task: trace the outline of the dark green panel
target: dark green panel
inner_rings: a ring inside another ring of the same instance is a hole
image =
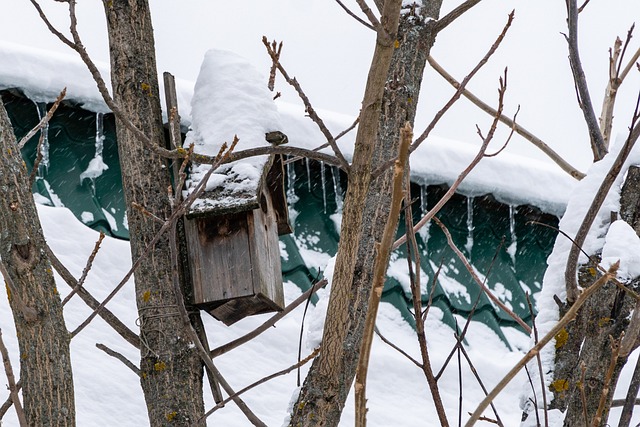
[[[557,233],[554,229],[535,224],[539,222],[557,227],[558,219],[530,206],[509,207],[488,196],[468,198],[456,193],[437,215],[447,227],[456,246],[465,254],[488,287],[498,294],[517,314],[528,322],[531,317],[527,303],[527,293],[539,292],[547,261]],[[128,230],[124,227],[125,209],[115,135],[115,124],[112,114],[105,115],[103,125],[103,161],[109,168],[94,180],[86,179],[81,183],[80,177],[96,154],[96,125],[97,115],[68,104],[63,104],[53,117],[48,131],[50,146],[50,166],[40,174],[34,185],[34,191],[51,200],[47,186],[80,220],[86,211],[94,217],[85,224],[119,238],[128,238]],[[282,257],[283,277],[306,291],[323,274],[304,260],[305,254],[319,253],[326,257],[336,255],[339,237],[336,222],[346,187],[346,176],[333,167],[327,167],[318,162],[299,160],[287,165],[287,194],[290,205],[294,234],[280,237],[287,256]],[[430,223],[417,237],[422,271],[426,274],[426,291],[421,303],[426,306],[431,292],[432,306],[442,310],[444,323],[455,329],[457,315],[483,322],[507,343],[500,326],[519,327],[506,313],[496,307],[479,288],[463,264],[450,247],[443,232],[435,223]],[[3,91],[2,96],[18,139],[26,134],[39,120],[36,104],[15,92]],[[395,278],[389,277],[384,285],[383,300],[394,305],[409,324],[414,325],[412,297]],[[447,187],[434,185],[424,188],[412,183],[413,223],[417,222],[427,209],[432,208],[447,191]],[[29,169],[33,167],[39,133],[25,147],[22,154]],[[406,259],[406,249],[403,245],[393,256]],[[405,232],[405,221],[401,217],[398,236]],[[434,280],[439,269],[438,280]]]

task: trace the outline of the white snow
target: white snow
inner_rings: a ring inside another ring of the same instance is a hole
[[[548,267],[544,275],[542,291],[534,296],[539,310],[536,320],[539,336],[543,336],[555,325],[559,318],[557,306],[553,299],[555,294],[562,300],[566,300],[566,292],[564,274],[568,254],[572,244],[570,240],[559,235],[555,243],[552,253],[547,259]],[[604,177],[610,169],[622,146],[622,141],[616,141],[605,158],[593,165],[588,172],[586,177],[577,184],[568,203],[566,211],[559,224],[560,229],[573,238],[576,234]],[[591,256],[602,250],[605,245],[605,239],[610,228],[611,212],[619,212],[620,190],[628,165],[640,163],[640,148],[636,147],[631,153],[611,188],[589,232],[582,249]],[[624,242],[614,243],[611,238],[608,251],[611,256],[621,256],[621,252],[633,250],[634,246],[626,247],[622,245],[631,241],[626,230],[618,224],[612,231],[614,236],[623,238]],[[545,369],[545,384],[549,384],[553,377],[554,346],[552,342],[540,352],[543,365]],[[540,396],[538,369],[532,364],[529,370],[538,396]],[[527,384],[523,393],[521,405],[530,397],[530,388]],[[625,270],[627,274],[637,272],[637,266],[628,265]],[[584,254],[580,254],[580,262],[584,264],[587,260]],[[631,254],[623,256],[625,261],[633,261]]]
[[[326,141],[300,107],[278,101],[277,110],[264,86],[267,80],[247,67],[247,62],[230,53],[215,51],[206,55],[191,111],[192,90],[189,84],[178,82],[180,109],[183,123],[194,123],[190,137],[203,150],[215,155],[217,145],[239,135],[238,150],[265,144],[264,131],[279,129],[288,135],[291,145],[314,149]],[[94,347],[100,341],[136,362],[139,355],[98,318],[71,342],[79,425],[136,426],[147,424],[145,404],[135,374]],[[86,69],[77,58],[0,42],[0,88],[18,87],[35,102],[52,101],[64,86],[68,86],[68,98],[95,112],[107,112]],[[552,213],[562,213],[575,182],[555,166],[503,153],[496,157],[483,160],[459,189],[470,196],[492,192],[497,198],[511,204],[530,203]],[[374,343],[369,382],[369,426],[416,426],[437,418],[421,371],[376,338]],[[296,362],[303,307],[299,308],[276,326],[250,343],[216,359],[218,366],[235,388],[239,388]],[[38,206],[48,243],[77,278],[81,274],[98,234],[80,224],[67,209]],[[476,153],[476,146],[431,136],[411,158],[414,179],[421,184],[451,184]],[[473,322],[466,349],[489,390],[522,355],[524,336],[512,330],[508,336],[520,351],[509,351],[494,333],[481,323]],[[106,237],[85,285],[100,300],[113,288],[131,265],[128,243]],[[280,425],[285,418],[291,395],[296,391],[295,374],[277,378],[245,395],[246,403],[269,425]],[[612,154],[595,166],[577,188],[560,227],[574,235],[587,201],[611,163]],[[381,332],[415,358],[420,358],[415,334],[395,308],[382,303],[378,323]],[[455,341],[451,329],[441,322],[442,312],[433,307],[426,321],[433,366],[438,370]],[[303,336],[303,357],[320,342],[328,295],[328,289],[320,291],[318,306],[310,306],[305,321],[308,333]],[[246,318],[229,328],[204,315],[212,346],[223,344],[260,324],[267,315]],[[539,302],[557,294],[563,296],[561,269],[569,244],[563,239],[557,240]],[[495,401],[505,426],[518,425],[520,418],[518,389],[528,382],[523,372]],[[137,330],[133,286],[130,282],[108,306],[133,330]],[[604,246],[609,211],[617,209],[617,192],[613,190],[585,247],[591,254]],[[452,419],[458,412],[457,366],[451,364],[440,380],[446,411]],[[0,324],[16,371],[19,365],[15,330],[6,299],[0,300]],[[467,366],[463,366],[463,420],[484,395]],[[257,179],[255,164],[243,162],[243,167],[227,166],[235,173],[230,189],[245,189]],[[212,415],[210,425],[243,426],[248,422],[232,404]],[[91,313],[75,296],[64,310],[69,330]],[[352,124],[354,118],[318,110],[330,130],[335,134]],[[306,263],[325,268],[328,276],[334,266],[326,254],[303,250]],[[542,334],[558,316],[551,310],[541,310],[537,325]],[[338,141],[347,158],[352,157],[354,131]],[[341,425],[353,425],[353,402],[349,398]],[[468,301],[469,294],[456,282],[442,285]],[[296,286],[285,282],[285,298],[289,302],[301,293]],[[620,255],[622,244],[610,243],[607,251],[614,257]],[[227,175],[214,174],[210,189],[228,179]],[[5,419],[7,425],[17,424],[12,410]],[[57,276],[58,290],[64,295],[68,288]],[[608,232],[628,237],[627,231],[613,229]],[[102,75],[108,78],[107,66],[101,65]],[[635,267],[629,267],[628,274],[636,275]],[[400,260],[394,266],[399,276]],[[212,96],[220,97],[220,102],[212,102]],[[206,396],[209,408],[212,397]],[[534,378],[538,370],[530,369]]]
[[[214,156],[218,154],[223,143],[231,143],[235,135],[240,139],[235,151],[269,145],[264,138],[266,133],[280,129],[278,112],[263,78],[247,60],[231,52],[210,49],[206,54],[196,83],[192,100],[192,124],[184,145],[195,144],[195,152]],[[212,182],[207,182],[207,192],[214,192],[215,196],[207,194],[197,200],[191,207],[191,212],[205,210],[230,204],[256,203],[260,182],[268,156],[258,156],[223,165],[216,170],[216,179]],[[187,185],[187,192],[191,192],[199,183],[210,168],[207,164],[193,167]]]
[[[93,179],[97,178],[102,175],[102,173],[108,169],[108,165],[103,161],[102,155],[97,155],[90,160],[89,164],[85,170],[80,175],[81,184],[86,179],[95,180]]]
[[[601,264],[607,269],[615,262],[620,261],[620,265],[618,271],[618,277],[624,280],[634,279],[640,276],[640,239],[631,226],[623,220],[617,220],[611,224],[605,238],[605,243],[602,252],[602,259]]]
[[[208,105],[205,93],[211,93],[203,88],[201,97],[192,100],[204,113],[222,115],[225,119],[194,126],[194,134],[189,138],[197,143],[207,137],[207,152],[214,154],[223,141],[230,142],[236,133],[240,139],[238,150],[266,144],[263,134],[260,140],[258,129],[281,130],[288,136],[290,145],[306,148],[314,148],[327,142],[317,127],[305,114],[303,107],[278,100],[276,113],[270,100],[272,95],[265,89],[267,76],[260,76],[247,61],[232,53],[221,51],[207,54],[201,71],[210,72],[219,67],[222,75],[209,75],[207,84],[220,89],[213,97],[224,101]],[[460,192],[471,196],[490,193],[507,204],[532,204],[549,213],[560,214],[564,211],[569,195],[576,181],[553,164],[502,152],[496,157],[483,159],[460,187]],[[22,89],[33,101],[48,102],[54,100],[64,86],[68,87],[67,99],[83,104],[84,108],[99,112],[108,111],[83,63],[74,55],[54,54],[41,50],[0,42],[0,88],[16,87]],[[414,181],[423,184],[451,184],[476,154],[478,146],[431,135],[411,157],[412,176]],[[190,125],[195,114],[191,110],[193,84],[176,78],[180,113],[183,125]],[[353,123],[354,117],[316,109],[335,136]],[[352,157],[355,129],[338,141],[347,158]],[[108,80],[108,65],[98,64],[104,78]],[[254,108],[253,101],[259,104],[264,110]],[[246,95],[236,95],[238,90],[246,91]]]

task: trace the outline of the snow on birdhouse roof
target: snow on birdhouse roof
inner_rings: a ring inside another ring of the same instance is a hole
[[[268,145],[264,134],[281,129],[278,111],[266,86],[266,82],[247,60],[231,52],[219,50],[210,50],[205,55],[195,87],[191,105],[192,124],[185,141],[185,147],[194,144],[196,153],[216,156],[224,142],[231,143],[235,135],[240,139],[235,151]],[[190,208],[190,215],[201,215],[211,211],[228,212],[258,208],[258,198],[269,156],[258,156],[226,164],[218,167],[207,182],[205,192]],[[193,191],[210,168],[210,165],[193,165],[187,185],[187,193]]]
[[[277,100],[277,110],[266,87],[266,74],[261,78],[247,61],[230,52],[214,51],[207,54],[200,77],[206,79],[202,71],[207,70],[210,89],[195,89],[201,93],[194,96],[193,85],[177,78],[178,101],[182,124],[187,126],[198,120],[189,136],[189,141],[194,141],[199,149],[216,155],[219,144],[225,141],[230,142],[236,133],[240,139],[238,150],[266,144],[264,132],[279,129],[287,135],[291,145],[306,148],[314,148],[327,142],[318,128],[305,114],[303,107]],[[559,215],[563,214],[570,193],[576,181],[553,164],[503,152],[497,157],[483,159],[462,184],[458,191],[467,195],[492,194],[501,201],[512,204],[531,204],[547,212]],[[41,50],[0,42],[0,89],[17,88],[35,102],[52,102],[63,87],[67,86],[67,98],[92,111],[101,112],[108,111],[98,92],[90,74],[80,59],[73,55],[54,54]],[[411,157],[412,179],[421,184],[452,184],[477,151],[477,146],[431,135]],[[229,195],[245,186],[254,186],[258,178],[256,164],[252,166],[224,166],[233,170],[233,177],[216,173],[208,183],[210,190],[214,186],[230,190]],[[353,117],[316,109],[334,135],[353,124]],[[352,155],[355,135],[353,131],[339,140],[339,144],[348,160]],[[109,72],[106,64],[98,64],[103,76],[108,81]],[[201,109],[201,113],[191,111],[191,98],[195,109]],[[218,100],[207,107],[209,97]],[[223,203],[230,203],[234,197],[230,197]],[[211,93],[214,86],[220,93]]]

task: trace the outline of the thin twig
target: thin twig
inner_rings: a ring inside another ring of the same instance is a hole
[[[536,356],[539,378],[541,383],[541,389],[543,404],[544,411],[545,427],[549,426],[547,403],[546,390],[544,378],[544,374],[542,362],[541,358],[538,353]],[[535,313],[528,292],[525,295],[531,318],[534,340],[534,344],[537,344],[539,340],[538,331],[535,320]],[[538,409],[536,406],[536,416]]]
[[[2,357],[5,371],[9,387],[10,395],[14,407],[21,427],[29,427],[26,418],[19,396],[11,363],[7,349],[2,338],[2,331],[0,328],[0,353]]]
[[[610,392],[610,387],[613,375],[617,365],[620,348],[620,344],[624,336],[624,330],[618,339],[614,339],[611,335],[609,335],[611,351],[611,356],[609,366],[606,372],[598,406],[591,425],[592,427],[596,427],[600,426]]]
[[[626,396],[624,400],[621,399],[616,402],[615,398],[612,402],[611,407],[618,406],[623,406],[618,427],[629,427],[635,406],[640,404],[640,400],[636,399],[640,390],[640,358],[638,358],[633,372]],[[620,401],[619,405],[615,404]]]
[[[617,157],[604,178],[587,211],[574,239],[575,244],[571,246],[567,260],[564,277],[565,278],[567,297],[567,302],[571,303],[576,299],[578,290],[576,275],[579,256],[579,249],[584,243],[588,233],[608,193],[620,172],[640,134],[640,124],[637,123],[640,119],[640,94],[639,92],[628,136]],[[567,0],[572,3],[575,0]]]
[[[587,125],[591,141],[591,146],[593,153],[594,161],[599,161],[606,155],[607,149],[601,132],[598,123],[592,103],[584,71],[580,59],[578,43],[578,13],[577,0],[566,0],[568,17],[567,21],[569,36],[565,35],[569,51],[569,60],[578,96],[578,102]]]
[[[365,0],[356,0],[356,2],[360,7],[361,10],[369,20],[371,26],[381,37],[388,36],[388,34],[378,19],[367,5]]]
[[[583,360],[580,365],[581,374],[580,381],[577,385],[579,389],[580,393],[580,398],[582,406],[584,422],[584,427],[588,427],[588,414],[587,401],[585,389],[586,373],[586,364],[584,360]]]
[[[266,37],[264,35],[262,41],[266,48],[274,64],[276,64],[278,69],[287,82],[295,89],[305,106],[306,111],[309,116],[318,126],[320,130],[326,138],[340,163],[339,165],[346,171],[349,172],[349,165],[337,144],[335,139],[315,110],[312,106],[308,98],[302,89],[296,78],[291,78],[286,71],[280,62],[276,54],[272,49]]]
[[[421,271],[420,262],[420,255],[416,238],[414,233],[408,233],[407,246],[406,248],[412,298],[416,328],[416,332],[422,360],[422,369],[429,387],[439,420],[442,426],[448,425],[448,421],[438,386],[437,380],[434,375],[427,344],[427,340],[425,330],[425,321],[422,315],[422,293],[420,283],[420,275]],[[413,227],[413,216],[411,203],[410,184],[410,173],[409,164],[407,163],[404,179],[405,191],[405,228],[410,231]],[[415,262],[415,273],[413,268]],[[462,393],[462,387],[459,392]]]
[[[335,140],[337,141],[345,135],[347,134],[355,128],[359,122],[359,117],[357,117],[353,123],[347,128],[341,132],[337,136],[336,134]],[[304,158],[313,158],[306,156],[301,155],[297,155],[287,159],[284,163],[285,164],[291,163]],[[325,148],[329,147],[330,144],[327,142],[313,149],[312,152],[316,152]],[[339,164],[337,163],[333,166],[339,166]],[[336,161],[337,162],[337,158],[333,157]],[[241,153],[243,152],[238,152]]]
[[[226,353],[251,340],[272,327],[280,320],[313,295],[318,290],[327,285],[327,279],[322,279],[316,283],[296,299],[290,303],[281,311],[275,314],[269,319],[257,328],[250,332],[228,343],[214,349],[210,353],[211,357],[214,358]]]
[[[480,2],[482,0],[467,0],[459,5],[446,15],[438,20],[435,25],[434,32],[438,33],[441,31],[462,15]]]
[[[78,295],[91,309],[96,309],[100,304],[86,289],[79,287],[77,281],[73,276],[52,251],[48,245],[45,245],[45,251],[53,267],[58,273],[66,284],[73,289],[78,288]],[[135,333],[107,308],[103,308],[99,312],[100,317],[110,326],[123,338],[137,349],[140,349],[139,336]]]
[[[537,394],[528,368],[525,364],[524,369],[528,379],[529,385],[533,394],[533,398],[529,398],[528,401],[529,401],[534,405],[536,421],[536,426],[540,426],[540,420],[538,406],[537,398]],[[547,427],[549,426],[544,426]]]
[[[423,217],[413,228],[413,230],[409,230],[393,244],[392,249],[395,250],[401,245],[406,242],[407,233],[415,233],[436,215],[454,194],[461,183],[476,166],[484,156],[490,142],[493,138],[500,114],[502,113],[504,95],[506,91],[506,81],[501,78],[499,91],[498,108],[488,135],[484,140],[477,154],[467,167],[459,175],[447,191],[436,204],[433,208],[428,211]],[[505,74],[506,77],[506,69]]]
[[[447,111],[457,102],[468,83],[487,62],[500,45],[512,23],[515,13],[510,12],[507,22],[501,33],[496,40],[487,53],[478,63],[474,68],[462,81],[454,94],[441,110],[436,113],[431,122],[423,132],[412,144],[410,148],[410,153],[416,150],[427,137]],[[376,178],[380,175],[388,168],[392,166],[394,159],[390,159],[372,172],[372,177]],[[502,104],[499,108],[499,113],[502,114]]]
[[[470,357],[463,344],[461,339],[458,339],[457,346],[459,350],[465,358],[468,364],[471,371],[482,390],[485,395],[488,395],[488,391],[485,386]],[[505,427],[499,415],[495,406],[492,401],[491,406],[493,411],[496,418],[496,424],[501,427]]]
[[[460,250],[455,244],[449,231],[445,225],[435,216],[433,220],[442,230],[446,237],[450,247],[462,262],[476,283],[492,302],[496,304],[512,318],[529,334],[532,332],[531,327],[524,322],[517,314],[510,309],[498,298],[494,295],[484,282],[480,280],[473,268],[462,252]]]
[[[318,355],[321,348],[317,348],[309,355],[295,364],[283,370],[277,372],[261,379],[245,387],[227,398],[215,406],[204,414],[200,421],[204,420],[214,412],[222,407],[231,400],[252,389],[279,376],[285,375],[294,370],[299,368],[310,361]]]
[[[19,150],[23,150],[22,149],[31,138],[49,122],[55,112],[66,95],[66,86],[60,93],[49,110],[45,116],[41,118],[40,122],[25,135],[21,139],[17,144]]]
[[[359,17],[354,13],[347,7],[344,4],[341,0],[336,0],[336,1],[345,12],[354,19],[358,22],[371,30],[376,30],[371,24],[365,21]]]
[[[62,302],[63,307],[82,287],[87,276],[92,267],[94,259],[98,252],[101,244],[106,235],[102,232],[100,232],[99,237],[94,246],[94,248],[87,260],[85,267],[81,276],[77,283],[70,293],[66,296]]]
[[[553,328],[533,347],[528,352],[503,378],[494,388],[489,394],[478,406],[465,425],[465,427],[472,427],[487,407],[525,365],[539,353],[541,349],[554,339],[558,332],[574,319],[579,309],[589,298],[612,278],[616,276],[619,266],[619,262],[615,262],[606,273],[590,286],[584,289],[575,302]]]
[[[108,355],[115,358],[121,362],[135,373],[139,378],[140,374],[140,369],[132,362],[120,353],[111,349],[105,345],[100,343],[95,343],[96,347],[104,352]]]
[[[584,178],[585,174],[571,165],[556,152],[546,143],[519,124],[504,114],[500,114],[500,121],[504,124],[515,130],[518,134],[538,148],[560,167],[564,171],[573,177],[579,180]],[[430,55],[427,60],[431,67],[456,89],[460,87],[460,83],[452,76]],[[467,89],[465,88],[462,93],[465,97],[483,111],[494,117],[497,113],[495,109],[485,103]]]
[[[382,334],[377,326],[375,326],[374,331],[379,338],[386,344],[398,352],[419,368],[422,369],[422,364],[412,357],[402,349],[388,339]]]

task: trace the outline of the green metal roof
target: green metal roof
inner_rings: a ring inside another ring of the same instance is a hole
[[[530,314],[525,294],[539,292],[547,260],[557,234],[552,229],[529,223],[533,220],[556,226],[558,219],[531,206],[512,207],[499,203],[489,195],[472,198],[455,195],[440,212],[439,217],[449,229],[456,244],[467,256],[481,277],[487,276],[487,284],[522,318],[529,322]],[[41,168],[33,190],[55,203],[55,197],[88,226],[118,238],[128,239],[128,234],[116,142],[114,118],[111,114],[105,115],[99,127],[97,114],[72,106],[62,104],[49,125],[49,167]],[[347,179],[335,169],[312,161],[298,161],[288,165],[287,191],[294,233],[281,238],[287,254],[282,260],[283,277],[305,290],[322,275],[313,265],[336,254],[339,239],[336,224]],[[472,318],[486,324],[507,342],[500,326],[519,327],[506,313],[494,306],[473,281],[463,264],[449,247],[443,233],[434,223],[416,237],[421,253],[421,267],[427,277],[427,291],[423,296],[423,304],[427,303],[435,272],[442,262],[442,271],[433,291],[433,306],[443,311],[443,321],[455,329],[455,313],[467,318],[477,297],[479,301]],[[39,120],[37,105],[16,93],[4,91],[2,96],[18,139],[26,134]],[[382,299],[397,307],[408,322],[413,324],[411,296],[396,277],[388,277]],[[434,185],[426,187],[412,185],[414,222],[418,220],[424,210],[432,207],[446,191],[446,187]],[[81,182],[80,177],[96,155],[96,136],[103,137],[103,160],[109,168],[98,177]],[[39,134],[24,147],[23,156],[28,167],[32,167]],[[392,257],[397,260],[405,257],[404,248],[400,248]],[[404,233],[404,219],[401,219],[398,234]]]

